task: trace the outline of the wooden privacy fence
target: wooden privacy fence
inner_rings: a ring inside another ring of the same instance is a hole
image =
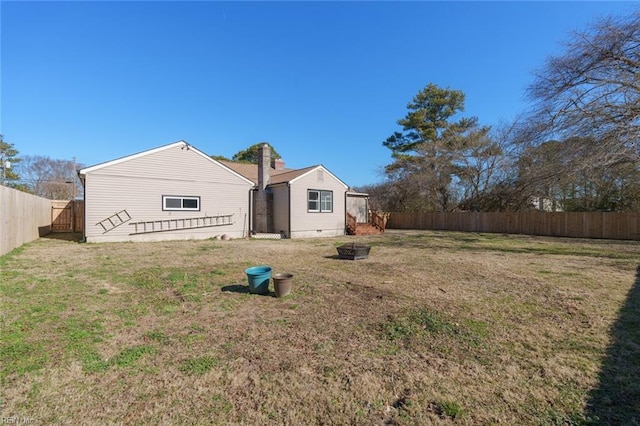
[[[50,200],[0,185],[0,256],[24,244],[39,238],[49,233],[51,225],[51,202]]]
[[[406,212],[391,213],[386,228],[398,229],[448,230],[453,231],[536,235],[583,238],[597,238],[627,240],[640,240],[640,212],[630,213],[595,212],[556,212],[552,213],[532,212],[430,212],[424,213]]]
[[[74,200],[70,201],[66,200],[51,200],[51,232],[82,232],[84,224],[84,201],[80,200]]]

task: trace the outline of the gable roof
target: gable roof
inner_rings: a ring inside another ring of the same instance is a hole
[[[230,168],[221,162],[214,159],[185,141],[181,140],[176,142],[175,142],[152,149],[140,152],[130,155],[84,168],[78,171],[78,174],[82,177],[86,175],[87,173],[134,159],[148,155],[177,147],[191,151],[205,158],[209,161],[221,167],[249,183],[253,184],[253,182],[241,173],[238,172]]]
[[[257,185],[258,183],[258,165],[250,163],[244,163],[222,160],[219,161],[219,162],[230,169],[250,180]],[[277,175],[291,171],[291,169],[276,170],[270,166],[270,171],[271,181]]]
[[[297,180],[310,173],[318,169],[321,169],[328,174],[342,185],[347,189],[349,189],[349,186],[331,172],[327,168],[320,164],[320,165],[313,166],[305,169],[299,169],[304,172],[301,173],[290,180],[289,183],[293,183]]]
[[[316,164],[315,166],[311,166],[306,168],[300,169],[290,169],[283,173],[280,173],[275,176],[271,176],[270,184],[275,184],[291,182],[297,178],[318,167]]]
[[[292,183],[296,180],[309,173],[320,168],[323,170],[347,188],[349,187],[341,180],[334,175],[322,165],[315,165],[300,169],[286,169],[278,170],[270,167],[270,180],[269,185],[273,185],[287,183]],[[221,163],[240,174],[251,180],[257,185],[258,183],[258,164],[244,163],[226,161],[222,160]]]
[[[254,184],[258,184],[258,164],[236,162],[221,160],[221,163],[226,166],[254,182]],[[271,167],[269,168],[270,176],[270,184],[285,183],[314,167],[313,166],[309,168],[299,169],[275,169]]]
[[[216,160],[183,140],[123,157],[84,168],[77,172],[82,179],[87,173],[137,158],[177,147],[189,150],[205,158],[209,161],[220,166],[249,183],[256,185],[258,184],[258,164],[242,163],[223,160]],[[293,183],[298,179],[317,169],[321,169],[343,185],[346,189],[350,188],[346,184],[322,165],[314,165],[300,169],[282,169],[280,170],[270,167],[270,185],[286,183]]]

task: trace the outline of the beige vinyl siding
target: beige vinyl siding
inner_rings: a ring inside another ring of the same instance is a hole
[[[289,190],[288,185],[284,184],[280,185],[272,186],[273,196],[273,223],[275,232],[284,232],[288,238],[289,236]]]
[[[142,177],[155,176],[170,180],[209,181],[223,183],[248,182],[224,166],[200,154],[195,149],[184,149],[181,145],[176,145],[134,158],[96,169],[89,173],[98,173],[106,175],[120,175],[130,177]]]
[[[319,167],[294,180],[290,183],[291,189],[291,238],[333,236],[345,235],[345,198],[346,188],[344,184],[335,178],[323,168]],[[322,212],[307,212],[307,190],[328,190],[333,192],[333,209],[332,213]]]
[[[86,174],[85,233],[88,242],[106,241],[137,240],[197,239],[226,234],[238,238],[243,236],[248,230],[249,194],[251,184],[227,169],[192,150],[184,150],[177,146],[90,171]],[[220,226],[131,235],[135,228],[131,223],[138,222],[202,217],[233,214],[233,225]],[[162,199],[164,195],[175,196],[192,196],[200,198],[200,211],[163,211]],[[126,210],[131,220],[107,232],[97,223],[122,210]]]

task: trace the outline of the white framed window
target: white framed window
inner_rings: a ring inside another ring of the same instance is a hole
[[[162,196],[162,202],[163,210],[174,211],[200,211],[200,197],[196,196]]]
[[[333,212],[333,192],[325,190],[308,190],[308,212]]]
[[[320,197],[321,199],[321,212],[332,212],[333,210],[333,195],[332,191],[321,191]]]

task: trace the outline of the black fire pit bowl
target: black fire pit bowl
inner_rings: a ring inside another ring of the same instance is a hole
[[[356,260],[360,259],[364,259],[368,258],[369,252],[371,247],[366,245],[358,245],[354,243],[346,244],[337,247],[338,254],[340,259]]]

